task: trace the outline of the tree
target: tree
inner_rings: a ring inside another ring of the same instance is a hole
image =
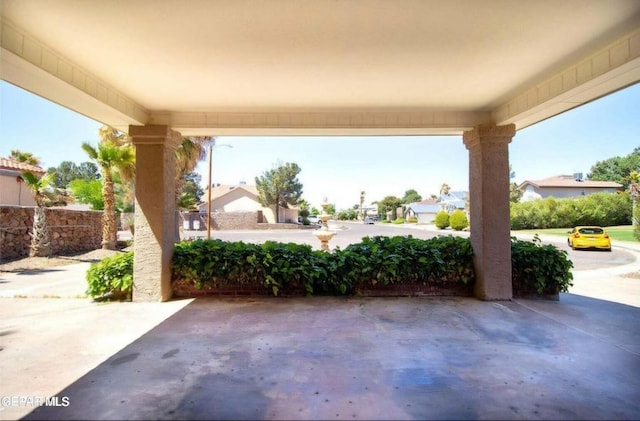
[[[406,190],[404,196],[402,200],[402,203],[406,204],[418,202],[422,201],[422,196],[414,189],[408,189],[410,190]]]
[[[29,257],[49,257],[51,253],[51,248],[48,225],[46,219],[45,207],[47,200],[51,200],[55,194],[53,182],[54,174],[45,174],[41,178],[30,172],[23,172],[22,177],[34,195],[36,206],[34,209],[34,214]]]
[[[71,181],[69,185],[72,194],[80,203],[89,204],[91,205],[93,210],[104,210],[104,199],[102,193],[102,180],[93,180],[89,181],[79,178]]]
[[[630,154],[625,157],[614,157],[603,161],[599,161],[591,167],[591,171],[588,175],[588,180],[599,181],[609,181],[616,182],[623,185],[623,189],[626,190],[630,188],[630,181],[629,176],[634,171],[640,171],[640,147],[636,147]]]
[[[202,189],[194,189],[192,184],[195,179],[193,171],[199,161],[203,161],[207,156],[207,146],[215,144],[215,138],[207,136],[195,136],[193,137],[183,137],[180,145],[176,151],[176,183],[175,188],[176,200],[178,207],[186,201],[197,203],[204,192]],[[188,183],[191,183],[187,189],[192,193],[184,197],[185,189]],[[200,184],[200,180],[198,177],[196,187]],[[188,176],[192,177],[189,180]]]
[[[204,191],[200,185],[201,181],[201,175],[195,172],[191,172],[183,176],[182,191],[178,200],[178,208],[183,209],[192,210],[197,207],[198,202],[200,202]]]
[[[57,168],[53,167],[48,169],[48,173],[54,173],[54,182],[57,188],[67,188],[70,182],[78,177],[78,168],[76,164],[70,161],[63,161]]]
[[[97,165],[91,162],[86,161],[81,163],[78,167],[78,179],[89,181],[96,180],[100,179],[99,169],[98,169]]]
[[[402,200],[395,196],[386,196],[382,201],[378,202],[378,211],[379,215],[385,215],[389,212],[391,212],[391,220],[395,220],[397,216],[396,213],[397,208],[401,206]]]
[[[279,213],[280,207],[286,208],[297,204],[302,194],[303,185],[299,181],[297,176],[301,170],[299,166],[295,163],[286,163],[264,172],[263,175],[255,178],[256,187],[259,193],[258,200],[263,206],[268,207],[275,206],[276,222],[279,222]]]
[[[359,210],[358,215],[358,219],[364,219],[364,209],[363,207],[365,199],[366,192],[361,190],[360,195]]]
[[[54,182],[57,188],[64,189],[69,188],[71,181],[78,179],[89,181],[100,179],[98,168],[94,163],[88,162],[83,162],[79,166],[70,161],[62,161],[58,167],[52,167],[48,168],[47,173],[55,173]]]
[[[129,182],[133,180],[135,168],[135,155],[134,148],[125,134],[107,126],[99,128],[100,141],[96,149],[86,142],[81,145],[83,149],[98,165],[102,169],[103,183],[102,193],[104,198],[104,208],[102,220],[102,248],[114,250],[117,237],[114,178],[114,174],[118,174],[124,182]]]
[[[10,157],[14,159],[15,161],[24,163],[36,166],[40,166],[40,159],[36,157],[30,152],[25,152],[15,149],[10,151]]]
[[[518,203],[522,197],[524,192],[518,188],[518,187],[517,183],[511,181],[510,186],[509,199],[511,203]],[[515,177],[515,173],[512,169],[511,163],[509,166],[509,178],[512,179]]]
[[[309,222],[308,217],[310,214],[310,206],[309,202],[304,199],[300,199],[298,203],[298,208],[299,210],[298,215],[300,219],[299,220],[305,225],[309,225]]]
[[[441,184],[440,193],[441,196],[445,196],[448,195],[451,189],[449,185],[446,183]]]

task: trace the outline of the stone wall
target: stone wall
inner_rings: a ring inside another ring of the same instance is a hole
[[[234,212],[212,211],[212,215],[211,230],[249,230],[272,229],[299,229],[302,225],[295,223],[283,223],[273,224],[267,223],[265,219],[261,217],[260,211],[250,211],[244,212],[238,211]],[[207,229],[206,214],[191,212],[183,212],[181,215],[181,225],[183,229],[206,231]]]
[[[45,212],[49,229],[52,251],[52,255],[66,255],[99,249],[102,241],[101,223],[102,211],[85,211],[69,210],[61,208],[46,208]],[[30,233],[32,228],[34,208],[30,207],[8,206],[1,206],[0,211],[0,260],[8,260],[28,256],[29,252],[31,237]]]

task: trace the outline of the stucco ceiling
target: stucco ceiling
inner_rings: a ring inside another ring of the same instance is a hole
[[[93,117],[111,125],[180,122],[185,133],[200,128],[216,129],[213,116],[238,112],[240,127],[244,116],[264,116],[291,116],[297,113],[332,113],[337,122],[341,113],[352,120],[357,113],[375,112],[395,115],[398,120],[432,116],[425,125],[437,130],[438,118],[456,130],[472,122],[515,123],[520,128],[608,92],[640,80],[637,34],[640,24],[640,0],[550,0],[528,1],[500,0],[386,0],[179,1],[175,0],[0,0],[3,29],[3,78]],[[510,112],[509,103],[517,104],[518,97],[554,79],[602,49],[625,40],[628,53],[621,64],[606,69],[614,75],[584,86],[587,94],[573,101],[566,96],[570,89],[561,89],[563,105],[543,99]],[[33,65],[119,111],[118,117],[65,97],[70,95],[29,79],[27,66]],[[38,65],[23,52],[8,42],[17,32],[71,67],[70,79],[48,69],[42,58]],[[100,86],[119,97],[115,100],[100,99]],[[75,83],[76,73],[93,81]],[[609,83],[606,87],[594,90],[594,86]]]

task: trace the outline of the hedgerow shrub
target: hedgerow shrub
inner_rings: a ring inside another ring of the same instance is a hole
[[[411,216],[407,218],[406,222],[409,223],[416,223],[418,222],[418,218],[415,216]]]
[[[461,231],[469,226],[469,222],[465,212],[459,209],[453,211],[449,217],[449,224],[453,230],[457,231]]]
[[[456,237],[439,237],[428,240],[417,239],[410,236],[378,237],[365,237],[360,243],[352,244],[342,250],[338,248],[330,253],[312,250],[311,246],[288,243],[267,242],[262,245],[248,244],[218,240],[200,240],[177,243],[172,263],[174,280],[184,280],[201,289],[205,286],[238,285],[248,285],[272,291],[275,296],[282,291],[293,294],[303,291],[309,294],[325,294],[332,295],[351,294],[362,289],[377,285],[455,282],[470,283],[474,278],[472,252],[469,240]]]
[[[391,222],[394,224],[403,224],[405,223],[405,219],[400,217],[401,218],[397,218]]]
[[[87,294],[92,297],[98,297],[98,299],[113,300],[131,300],[133,281],[133,251],[130,251],[105,258],[98,262],[91,264],[86,274],[86,278],[88,285]]]
[[[186,241],[176,244],[172,265],[173,281],[186,281],[197,288],[225,286],[248,286],[277,295],[287,294],[350,295],[388,285],[472,285],[475,280],[472,246],[469,239],[455,236],[440,236],[426,240],[405,236],[386,237],[376,236],[331,252],[312,250],[311,246],[291,243],[266,242],[260,245],[250,243],[215,240]],[[542,245],[537,235],[532,242],[512,238],[511,245],[513,292],[515,296],[534,294],[554,294],[567,291],[572,284],[572,263],[565,252],[552,245]],[[126,252],[93,264],[87,272],[88,294],[109,299],[131,299],[133,275],[133,252]]]
[[[563,228],[581,225],[595,225],[604,226],[627,225],[631,224],[632,207],[629,192],[621,193],[596,193],[577,198],[568,198],[558,199],[551,197],[543,199],[517,203],[511,203],[510,210],[511,230],[529,229]]]
[[[445,210],[438,212],[435,217],[434,223],[436,227],[440,229],[444,229],[448,227],[449,225],[449,215]]]
[[[549,244],[543,245],[536,233],[532,241],[523,241],[512,237],[511,242],[512,278],[513,296],[525,296],[531,294],[556,294],[560,292],[567,292],[572,283],[573,275],[571,271],[574,265],[568,257],[567,252]]]

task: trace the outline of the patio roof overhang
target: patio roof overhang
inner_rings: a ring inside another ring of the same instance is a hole
[[[459,134],[479,124],[504,125],[514,123],[517,130],[640,81],[640,2],[633,0],[569,0],[525,2],[495,0],[473,1],[296,1],[194,1],[150,0],[85,2],[70,0],[4,0],[0,6],[0,78],[99,121],[126,131],[129,125],[166,124],[184,135],[361,134]]]

